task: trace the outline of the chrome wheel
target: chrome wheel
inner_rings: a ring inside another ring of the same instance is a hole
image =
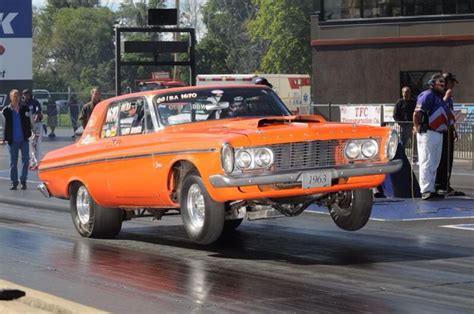
[[[88,192],[85,186],[80,186],[77,192],[76,205],[78,218],[83,225],[85,225],[90,222],[91,210],[91,206],[90,197]]]
[[[195,183],[189,189],[187,197],[187,205],[186,207],[189,215],[190,221],[194,228],[202,228],[204,224],[205,216],[205,203],[203,194],[199,185]]]

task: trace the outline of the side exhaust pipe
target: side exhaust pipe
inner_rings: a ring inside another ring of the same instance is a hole
[[[37,188],[45,197],[50,198],[51,196],[49,191],[44,183],[41,183],[37,185]]]

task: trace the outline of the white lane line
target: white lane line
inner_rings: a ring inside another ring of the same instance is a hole
[[[461,230],[465,230],[474,231],[474,224],[461,224],[457,225],[447,225],[441,226],[439,227],[448,228],[457,229]]]
[[[41,181],[31,180],[28,179],[27,182],[32,183],[38,184],[42,182]],[[5,177],[0,177],[0,180],[9,181],[10,181],[10,179]]]

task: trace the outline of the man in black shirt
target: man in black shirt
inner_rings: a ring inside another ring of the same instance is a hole
[[[397,101],[394,108],[393,117],[395,121],[399,123],[400,127],[400,142],[404,148],[405,148],[409,139],[412,134],[413,125],[412,123],[413,119],[413,115],[415,108],[415,100],[411,98],[411,91],[409,86],[403,87],[401,92],[402,98]]]

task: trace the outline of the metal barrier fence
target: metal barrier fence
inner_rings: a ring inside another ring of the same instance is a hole
[[[455,127],[458,135],[458,141],[454,143],[454,158],[461,160],[470,160],[474,162],[474,125],[470,123],[456,123]],[[416,144],[416,132],[414,137],[411,137],[405,149],[408,157],[416,156],[416,147],[413,147],[412,142],[413,138]],[[387,126],[397,130],[400,135],[400,126],[404,123],[389,122],[384,124]],[[407,124],[413,125],[411,122],[403,122]]]

